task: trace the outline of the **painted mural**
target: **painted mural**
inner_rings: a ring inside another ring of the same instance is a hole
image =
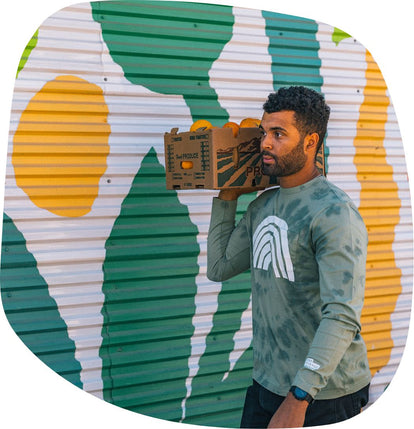
[[[238,427],[246,388],[250,383],[252,363],[250,281],[248,272],[221,284],[207,281],[205,250],[212,191],[170,191],[165,188],[163,135],[174,126],[186,131],[196,119],[208,119],[217,127],[230,120],[238,122],[245,117],[259,117],[266,95],[281,86],[297,84],[309,86],[324,94],[333,111],[325,151],[328,178],[348,192],[360,209],[369,232],[366,297],[362,321],[373,380],[372,397],[374,401],[391,381],[403,350],[408,326],[412,281],[412,229],[410,199],[402,144],[390,97],[378,66],[367,50],[342,30],[310,20],[266,11],[198,3],[143,1],[107,1],[75,4],[46,19],[30,40],[19,65],[13,102],[6,181],[1,268],[1,298],[10,325],[30,350],[51,368],[73,384],[113,404],[143,414],[178,422],[223,427]],[[239,219],[255,195],[242,196],[237,210]]]

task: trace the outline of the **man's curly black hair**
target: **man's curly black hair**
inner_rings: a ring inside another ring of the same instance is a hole
[[[318,150],[322,143],[325,137],[330,113],[330,109],[322,95],[314,90],[301,86],[292,86],[278,89],[278,91],[269,95],[267,100],[262,107],[266,113],[271,113],[288,110],[295,112],[296,126],[302,136],[315,132],[319,134]]]

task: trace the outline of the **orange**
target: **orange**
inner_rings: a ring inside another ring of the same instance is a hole
[[[193,167],[193,162],[191,161],[182,161],[181,164],[180,163],[182,169],[192,169]]]
[[[190,132],[192,132],[196,131],[200,129],[209,129],[213,128],[212,124],[209,121],[202,119],[195,121],[190,128]]]
[[[233,122],[230,121],[223,125],[223,128],[231,128],[233,132],[233,136],[236,137],[237,137],[239,130],[240,127],[239,126],[237,123]]]
[[[259,119],[251,118],[246,118],[242,120],[240,124],[240,127],[254,128],[259,126],[261,122]]]

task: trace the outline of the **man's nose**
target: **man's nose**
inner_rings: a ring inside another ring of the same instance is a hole
[[[266,134],[262,137],[261,142],[261,151],[268,150],[272,149],[272,145],[268,135]]]

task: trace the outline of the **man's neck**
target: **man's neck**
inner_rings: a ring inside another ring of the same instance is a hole
[[[298,186],[308,182],[321,174],[320,172],[314,164],[310,165],[311,166],[306,166],[301,170],[295,174],[279,178],[279,183],[282,188],[290,188]]]

